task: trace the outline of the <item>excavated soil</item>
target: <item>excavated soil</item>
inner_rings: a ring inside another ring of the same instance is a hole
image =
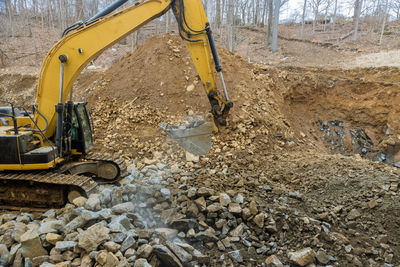
[[[390,164],[397,162],[400,125],[398,118],[400,76],[398,68],[389,67],[342,70],[317,68],[277,67],[251,64],[219,47],[226,82],[234,105],[226,127],[213,137],[213,149],[194,163],[186,160],[184,152],[158,128],[162,121],[175,123],[183,120],[186,114],[204,113],[209,109],[208,102],[185,45],[176,35],[152,36],[133,52],[128,54],[104,72],[85,72],[76,83],[76,99],[89,101],[96,137],[95,150],[112,152],[134,162],[139,170],[143,166],[142,161],[154,158],[163,160],[170,165],[177,164],[188,173],[194,173],[193,177],[183,175],[180,181],[188,186],[213,188],[217,193],[234,190],[255,201],[266,210],[274,203],[273,208],[291,206],[290,225],[278,222],[280,248],[276,254],[282,259],[288,259],[284,252],[309,246],[317,250],[322,247],[335,257],[340,266],[373,266],[378,263],[399,263],[400,237],[398,230],[400,223],[399,197],[398,188],[400,171]],[[323,223],[320,234],[310,235],[298,224],[297,211],[313,216]],[[22,87],[9,83],[3,87],[6,77],[2,75],[0,97],[8,97],[10,90]],[[338,244],[329,231],[335,232],[344,242]],[[254,254],[249,256],[256,258],[259,264],[266,256]],[[17,102],[26,105],[31,101],[24,98]],[[24,86],[32,86],[27,81]]]

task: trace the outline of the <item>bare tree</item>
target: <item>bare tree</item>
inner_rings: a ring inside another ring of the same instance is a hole
[[[221,27],[221,0],[216,0],[216,16],[215,20],[216,24],[216,27],[219,28]]]
[[[266,45],[269,46],[271,42],[272,32],[273,13],[273,0],[267,0],[268,2],[268,19],[267,32]]]
[[[229,51],[233,51],[233,45],[234,35],[233,24],[234,4],[234,0],[229,0],[228,5],[228,40],[227,47]]]
[[[358,32],[360,16],[361,10],[362,0],[356,0],[355,3],[355,15],[354,19],[355,23],[353,39],[353,41],[357,41]]]
[[[312,32],[313,35],[315,32],[316,24],[318,23],[319,9],[322,4],[323,4],[324,0],[311,0],[311,6],[313,10],[314,16]]]
[[[75,20],[79,21],[83,21],[84,19],[84,13],[83,0],[75,0]]]
[[[302,17],[302,21],[301,34],[301,38],[304,39],[304,32],[305,18],[306,12],[307,0],[304,0],[304,3]]]
[[[334,11],[332,19],[332,25],[333,31],[335,30],[335,26],[337,13],[337,8],[338,0],[335,0],[335,4]]]
[[[272,39],[271,50],[273,52],[277,52],[278,48],[278,33],[279,17],[280,9],[281,5],[280,0],[275,0],[274,17],[274,23]]]
[[[388,15],[387,12],[388,14],[388,4],[389,0],[386,0],[385,9],[383,16],[383,18],[381,30],[379,44],[380,46],[382,43],[382,41],[385,27],[386,19]]]

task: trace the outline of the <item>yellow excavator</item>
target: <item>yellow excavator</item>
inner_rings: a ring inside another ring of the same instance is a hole
[[[113,182],[120,178],[121,168],[118,162],[90,154],[93,144],[91,122],[84,102],[73,102],[73,84],[86,65],[106,49],[147,23],[172,9],[177,21],[180,35],[187,45],[211,105],[212,125],[224,125],[232,103],[229,98],[222,74],[222,70],[211,29],[202,5],[201,0],[145,0],[136,2],[123,9],[118,9],[129,0],[118,0],[107,7],[91,18],[74,24],[65,30],[61,39],[53,47],[45,58],[39,75],[36,98],[32,113],[5,100],[0,109],[0,206],[56,207],[65,204],[69,191],[77,192],[84,195],[96,187],[98,181]],[[208,134],[213,127],[207,122],[186,128],[163,125],[164,130],[187,150],[194,153],[199,152],[198,148],[204,140],[200,137]],[[220,97],[217,91],[214,67],[220,77],[225,97]],[[194,140],[200,140],[200,144]]]

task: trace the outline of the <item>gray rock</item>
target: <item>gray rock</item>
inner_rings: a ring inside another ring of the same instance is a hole
[[[134,267],[153,267],[146,261],[148,260],[141,258],[143,259],[140,259],[136,260],[133,266]]]
[[[57,265],[47,262],[45,262],[43,263],[38,267],[54,267]],[[26,267],[26,264],[25,265]]]
[[[192,187],[188,189],[188,193],[187,194],[188,198],[194,198],[196,196],[197,190],[196,188]]]
[[[20,237],[27,231],[27,227],[24,223],[18,222],[20,223],[16,223],[14,229],[12,233],[12,238],[19,243],[20,243]]]
[[[19,267],[23,266],[23,260],[24,260],[22,255],[22,250],[20,248],[16,250],[14,259],[10,261],[13,262],[13,267]],[[22,244],[17,244],[20,245]]]
[[[269,267],[283,267],[283,264],[282,263],[277,256],[273,255],[272,255],[268,257],[265,261],[266,266]]]
[[[230,213],[237,214],[241,214],[242,210],[242,209],[239,203],[230,203],[228,209]]]
[[[132,257],[132,256],[136,255],[136,250],[131,248],[130,248],[126,250],[124,254],[125,257],[128,258]]]
[[[116,214],[121,214],[125,213],[132,212],[134,208],[134,204],[131,202],[126,202],[124,203],[118,204],[112,207],[112,212]]]
[[[102,222],[95,224],[87,229],[87,230],[80,234],[79,243],[79,247],[83,248],[84,249],[88,252],[90,252],[97,249],[98,246],[105,241],[109,240],[110,238],[109,234],[110,230],[106,227],[105,227],[103,222]]]
[[[53,209],[51,209],[42,214],[42,218],[55,218],[56,214],[55,216],[55,210]]]
[[[163,196],[163,198],[167,200],[170,199],[171,194],[170,190],[166,188],[162,188],[160,191],[162,196]]]
[[[195,235],[195,239],[201,241],[208,243],[206,242],[217,242],[218,240],[218,239],[211,231],[207,230],[205,231],[200,232],[196,234]]]
[[[140,246],[137,250],[137,257],[142,258],[146,258],[147,260],[151,254],[153,250],[153,247],[151,245],[147,244],[144,244]]]
[[[207,211],[213,213],[220,211],[222,209],[222,205],[219,203],[214,203],[212,204],[207,207]]]
[[[352,209],[347,216],[347,219],[352,220],[359,218],[361,215],[361,214],[358,209]]]
[[[106,188],[100,193],[100,197],[101,205],[106,206],[110,203],[111,203],[112,197],[112,190],[108,188]]]
[[[102,209],[96,212],[97,216],[98,214],[99,219],[104,220],[108,220],[112,218],[112,214],[111,209],[105,208],[107,209]]]
[[[154,233],[158,235],[162,235],[165,239],[170,240],[174,239],[178,234],[178,230],[169,228],[156,228],[154,231]]]
[[[239,204],[243,204],[244,202],[244,198],[240,193],[238,194],[237,195],[234,200],[235,202]]]
[[[110,236],[111,236],[111,240],[112,240],[117,243],[120,244],[124,241],[127,236],[127,234],[125,233],[111,233]]]
[[[49,221],[41,223],[38,232],[39,235],[50,233],[58,233],[58,232],[63,230],[63,222],[61,221]]]
[[[21,250],[20,251],[21,244],[16,244],[12,246],[10,250],[10,259],[9,257],[10,263],[14,262],[17,254],[19,251],[19,255]]]
[[[122,215],[113,219],[108,225],[112,233],[117,233],[121,232],[124,233],[131,228],[132,228],[132,226],[129,219],[124,215]]]
[[[329,263],[330,261],[329,255],[323,250],[321,249],[320,248],[316,254],[316,258],[318,262],[325,265]]]
[[[8,250],[7,246],[3,244],[0,244],[0,266],[7,266],[10,262],[10,257],[11,259],[10,252]]]
[[[200,196],[208,197],[214,195],[214,190],[209,188],[203,187],[202,187],[197,190],[197,194]]]
[[[291,262],[300,266],[305,266],[311,263],[313,263],[315,255],[315,252],[310,248],[305,248],[294,252],[290,252],[288,253],[288,257]]]
[[[235,250],[228,253],[228,254],[230,258],[236,262],[241,263],[243,262],[243,258],[240,252],[240,250]]]
[[[192,259],[193,258],[191,254],[189,254],[186,250],[174,243],[169,241],[167,241],[166,244],[169,249],[176,255],[183,264],[190,262]]]
[[[86,254],[82,256],[81,261],[80,267],[91,267],[93,266],[93,262],[89,255]]]
[[[288,193],[288,197],[293,198],[298,200],[302,200],[303,198],[299,191],[294,191],[296,192],[290,192]]]
[[[193,219],[174,219],[170,224],[171,228],[176,229],[180,231],[186,232],[190,230],[198,227],[198,223],[197,220]]]
[[[235,229],[230,232],[230,235],[234,237],[241,237],[243,234],[244,226],[245,225],[242,224],[238,225]]]
[[[32,228],[32,229],[27,231],[26,233],[21,236],[21,252],[23,257],[32,259],[39,256],[48,255],[47,251],[43,248],[41,241],[36,230],[37,229]]]
[[[41,256],[33,258],[32,261],[33,265],[35,266],[39,266],[46,262],[50,262],[50,256],[46,255],[45,256]]]
[[[231,204],[231,199],[229,195],[225,193],[221,193],[219,196],[219,201],[222,206],[227,206],[230,202]]]
[[[71,241],[57,241],[56,244],[55,249],[60,253],[67,251],[68,250],[72,252],[77,244],[77,242]]]
[[[99,212],[95,212],[88,210],[86,210],[79,208],[79,213],[81,217],[82,217],[84,221],[84,225],[88,223],[99,219],[100,215],[99,215],[100,213]]]
[[[120,248],[122,246],[112,241],[109,241],[103,244],[103,245],[106,250],[110,252],[117,253]]]
[[[123,253],[128,249],[132,247],[136,242],[135,238],[131,235],[128,235],[121,245],[120,251]]]
[[[64,233],[66,234],[71,233],[76,231],[76,229],[81,228],[85,225],[86,221],[85,220],[82,216],[77,216],[64,227]]]
[[[86,209],[94,211],[99,210],[100,210],[101,207],[100,196],[99,194],[94,194],[90,195],[88,200],[86,201],[85,206]]]
[[[154,253],[156,254],[158,258],[165,266],[174,267],[181,267],[183,266],[179,259],[175,256],[173,252],[172,252],[166,247],[162,245],[154,245],[153,248]]]

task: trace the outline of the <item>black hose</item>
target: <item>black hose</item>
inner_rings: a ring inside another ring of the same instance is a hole
[[[183,0],[179,0],[179,4],[181,8],[183,17],[183,20],[188,29],[193,32],[199,33],[203,33],[206,29],[206,26],[204,29],[200,30],[193,30],[188,24],[186,20],[186,18],[185,13]]]
[[[56,165],[56,156],[57,158],[56,150],[55,148],[47,137],[44,133],[48,126],[48,122],[46,118],[38,111],[35,105],[33,105],[33,108],[43,117],[46,122],[46,126],[44,130],[41,130],[37,124],[29,114],[27,110],[22,106],[19,108],[22,108],[26,113],[30,119],[38,129],[42,136],[47,142],[51,147],[53,151],[54,155],[54,165]],[[26,129],[29,130],[38,132],[37,130],[31,129]]]

